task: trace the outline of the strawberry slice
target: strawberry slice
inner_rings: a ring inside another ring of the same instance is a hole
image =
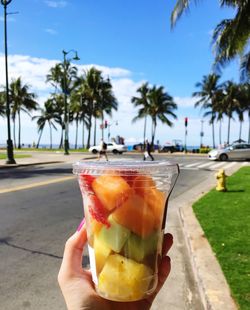
[[[99,222],[105,225],[109,228],[110,226],[110,224],[107,219],[108,217],[108,213],[106,209],[103,206],[99,199],[94,195],[88,195],[89,203],[88,207],[90,215],[98,222]]]
[[[95,179],[95,177],[91,175],[83,174],[81,174],[80,177],[80,186],[83,191],[85,190],[89,191],[93,191],[92,187],[92,183]]]

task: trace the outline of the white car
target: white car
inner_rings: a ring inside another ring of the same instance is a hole
[[[229,159],[236,160],[245,160],[250,159],[250,144],[242,143],[235,143],[237,144],[233,144],[225,148],[221,149],[215,149],[211,150],[208,154],[208,158],[211,160],[218,160],[225,161]]]
[[[115,154],[122,154],[122,153],[127,151],[127,147],[125,145],[121,144],[117,144],[114,142],[108,142],[106,152],[112,153]],[[96,154],[100,151],[100,145],[96,145],[89,148],[89,152],[93,152],[91,153]]]

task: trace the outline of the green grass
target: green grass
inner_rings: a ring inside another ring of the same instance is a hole
[[[33,157],[31,155],[21,154],[15,154],[14,157],[17,158],[26,158]],[[0,159],[6,159],[7,158],[6,154],[0,153]]]
[[[48,149],[42,148],[38,148],[40,149],[34,148],[22,148],[20,149],[14,149],[14,152],[23,151],[27,151],[44,152],[60,152],[64,153],[64,149],[60,149],[56,148],[57,149],[52,149],[46,148]],[[70,149],[69,151],[70,153],[81,152],[88,152],[88,149],[78,148],[80,149]],[[3,148],[0,149],[1,151],[5,151],[5,149]]]
[[[227,178],[227,192],[219,192],[212,190],[193,205],[193,209],[218,260],[221,266],[228,283],[231,289],[232,295],[236,302],[242,310],[250,309],[250,167],[244,167],[233,175]]]

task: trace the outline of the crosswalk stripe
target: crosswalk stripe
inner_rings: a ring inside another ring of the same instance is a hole
[[[210,169],[214,169],[222,166],[226,163],[224,162],[220,163],[218,163],[213,165],[213,166],[210,167]]]
[[[213,162],[210,162],[197,166],[199,168],[203,168],[208,166],[213,165]]]
[[[203,162],[195,162],[195,163],[184,166],[187,167],[187,168],[196,166],[202,163]]]
[[[229,163],[222,168],[227,169],[228,169],[232,167],[238,163],[236,162],[231,162],[233,163]]]

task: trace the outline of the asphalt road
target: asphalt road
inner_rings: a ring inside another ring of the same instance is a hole
[[[67,164],[54,164],[54,165],[1,169],[0,174],[0,289],[0,309],[42,309],[66,309],[57,284],[57,273],[59,269],[66,239],[75,231],[83,216],[81,196],[76,178],[62,181],[62,178],[73,175],[71,165]],[[215,171],[206,169],[187,168],[183,167],[175,188],[172,194],[172,198],[176,197],[205,179]],[[199,158],[176,158],[169,156],[170,161],[177,161],[183,166],[191,165],[198,161],[204,164],[209,161],[203,157]],[[193,290],[197,290],[192,275],[189,276],[190,286]],[[87,252],[83,259],[87,265]],[[47,185],[44,183],[52,181],[56,182]],[[31,187],[21,189],[25,185],[29,185]],[[192,293],[197,296],[197,291]]]

